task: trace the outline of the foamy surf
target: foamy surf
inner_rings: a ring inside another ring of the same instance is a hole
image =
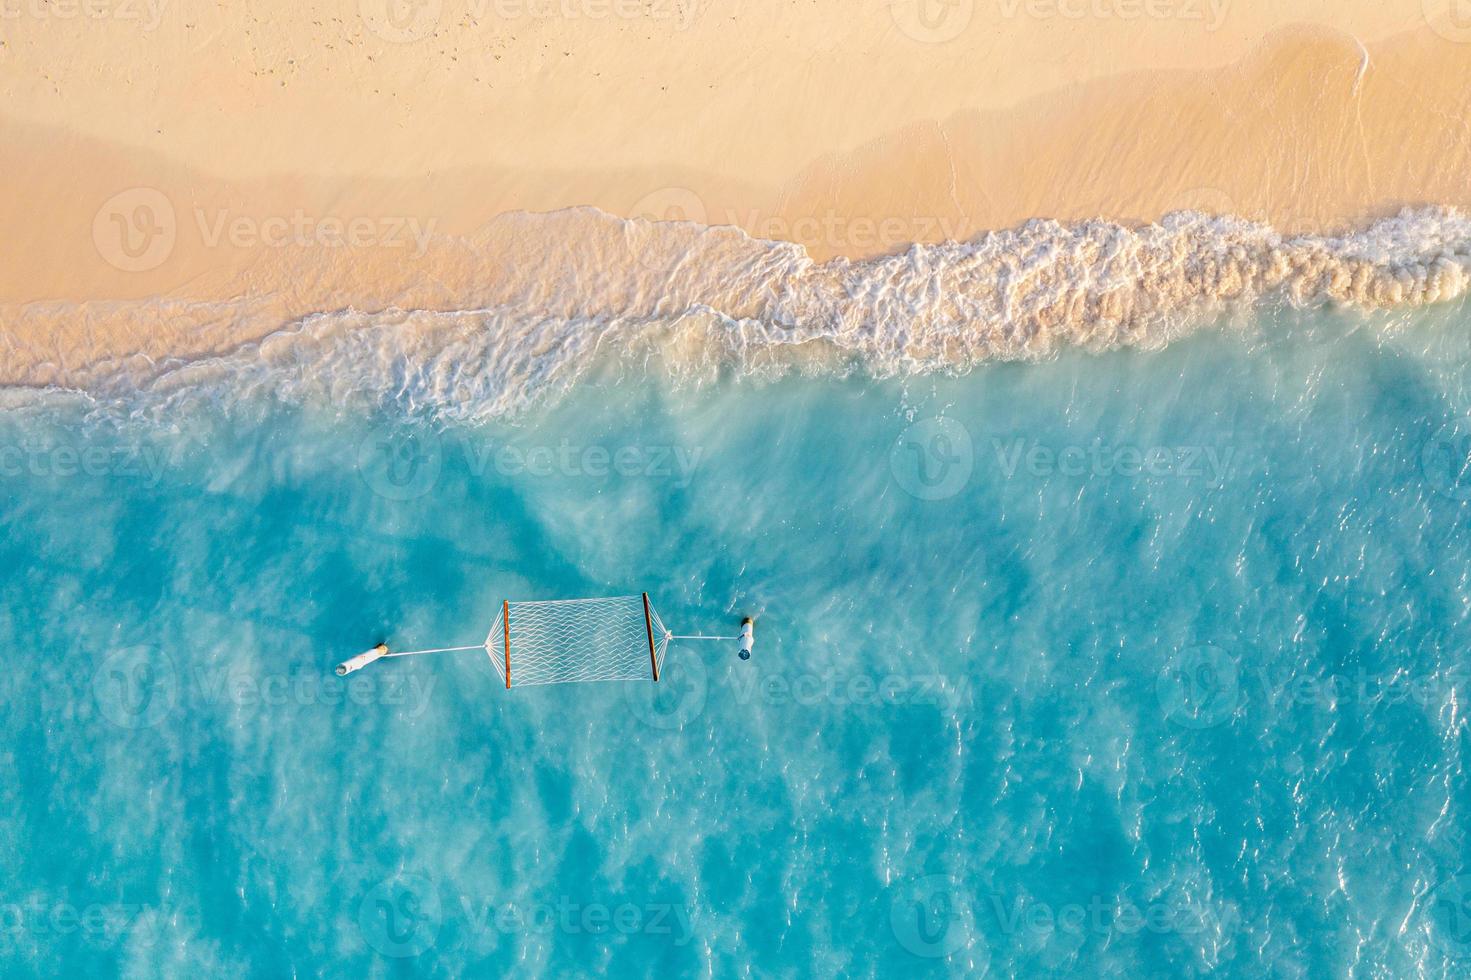
[[[597,365],[639,371],[654,365],[674,383],[696,383],[729,373],[767,377],[795,371],[862,371],[877,377],[964,371],[989,360],[1045,359],[1065,348],[1160,347],[1223,310],[1274,304],[1342,306],[1366,310],[1412,307],[1461,298],[1471,277],[1471,219],[1450,208],[1411,209],[1345,236],[1283,236],[1264,224],[1182,211],[1140,228],[1097,219],[1070,224],[1040,219],[964,242],[914,245],[899,253],[870,259],[814,262],[800,245],[753,239],[734,228],[617,219],[591,209],[507,217],[475,246],[496,256],[474,309],[323,312],[302,318],[263,337],[249,300],[209,305],[169,302],[108,305],[108,317],[162,318],[215,331],[218,353],[185,359],[97,361],[68,385],[42,385],[5,392],[11,405],[56,397],[59,387],[107,414],[154,414],[202,399],[264,395],[285,401],[386,404],[417,413],[471,421],[514,416],[563,392]],[[67,309],[32,307],[23,315],[65,318]],[[255,331],[256,338],[229,343],[231,331]],[[70,314],[87,319],[101,315],[95,305]]]

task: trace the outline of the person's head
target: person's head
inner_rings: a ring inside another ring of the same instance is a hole
[[[740,659],[745,660],[749,660],[751,655],[749,651],[743,649],[739,651],[739,655]]]

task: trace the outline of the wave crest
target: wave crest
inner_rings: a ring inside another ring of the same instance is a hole
[[[963,242],[912,246],[901,253],[869,259],[813,262],[801,246],[753,239],[736,229],[626,221],[586,209],[549,215],[515,215],[511,258],[496,265],[476,309],[320,313],[222,354],[186,361],[127,361],[95,372],[74,394],[103,409],[153,413],[201,397],[268,395],[277,398],[350,404],[364,399],[466,420],[513,416],[573,383],[596,363],[645,364],[653,357],[677,379],[698,380],[728,370],[766,374],[795,370],[861,369],[877,376],[968,369],[988,360],[1044,358],[1069,345],[1098,349],[1160,346],[1222,309],[1280,301],[1299,306],[1337,304],[1366,310],[1425,304],[1462,298],[1471,279],[1471,220],[1451,209],[1407,210],[1347,236],[1282,236],[1266,225],[1184,211],[1139,228],[1096,219],[1070,224],[1040,219]],[[236,303],[222,317],[243,321]]]

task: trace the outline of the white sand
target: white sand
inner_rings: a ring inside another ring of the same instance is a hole
[[[690,218],[802,243],[816,259],[890,252],[910,242],[961,238],[1037,216],[1147,221],[1182,207],[1264,218],[1289,231],[1348,227],[1416,203],[1471,205],[1471,25],[1424,13],[1420,1],[1319,3],[1228,0],[909,0],[892,6],[823,0],[802,4],[604,0],[250,3],[13,0],[0,9],[5,253],[0,266],[1,381],[62,381],[101,358],[220,350],[313,310],[414,305],[447,310],[474,304],[507,263],[536,250],[487,225],[504,212],[592,205],[613,214]],[[174,299],[167,318],[131,301]]]

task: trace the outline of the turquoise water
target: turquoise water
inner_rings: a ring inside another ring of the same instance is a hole
[[[1156,353],[1069,354],[1042,364],[991,364],[962,377],[802,377],[681,387],[610,370],[514,423],[440,427],[391,402],[370,413],[226,396],[152,423],[82,422],[74,408],[16,411],[3,421],[0,606],[6,741],[0,752],[0,936],[7,975],[846,976],[945,975],[1455,975],[1471,964],[1471,885],[1463,762],[1471,550],[1471,311],[1454,306],[1406,316],[1282,313],[1197,334]],[[618,595],[646,590],[676,632],[733,632],[744,613],[759,618],[756,657],[743,664],[730,644],[675,644],[661,683],[506,689],[475,652],[386,662],[339,681],[331,665],[383,638],[402,648],[479,642],[503,600]]]

